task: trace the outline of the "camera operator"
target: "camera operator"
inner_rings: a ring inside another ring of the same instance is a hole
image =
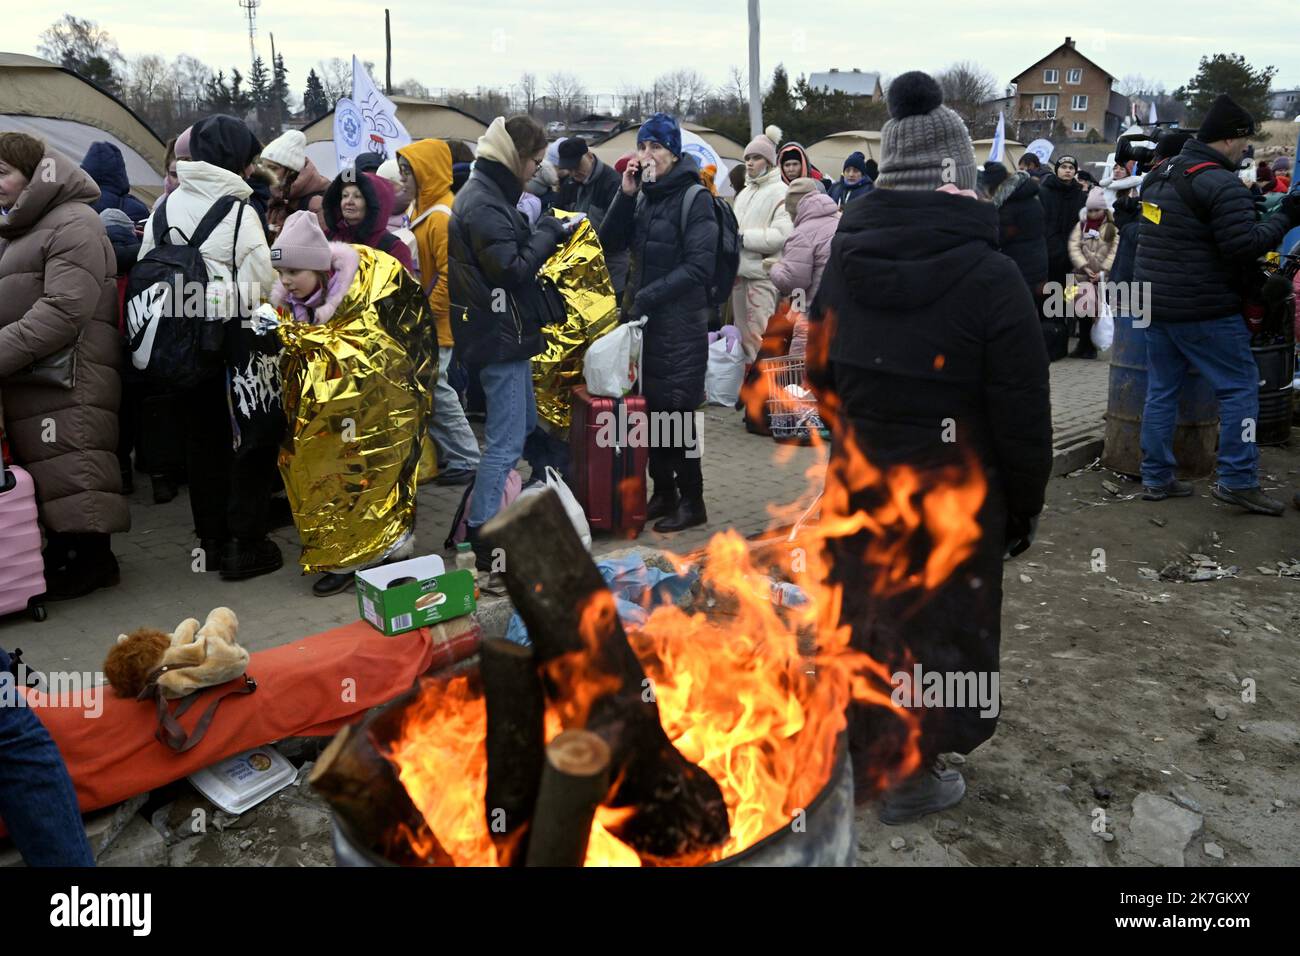
[[[1192,495],[1192,487],[1174,477],[1173,433],[1179,396],[1189,366],[1197,369],[1214,386],[1221,419],[1215,498],[1254,513],[1281,516],[1284,504],[1262,493],[1258,479],[1258,451],[1253,434],[1258,415],[1259,372],[1250,349],[1250,335],[1242,316],[1242,277],[1259,256],[1275,247],[1289,227],[1300,220],[1300,196],[1288,197],[1280,214],[1257,223],[1253,199],[1235,173],[1255,127],[1252,116],[1226,95],[1217,97],[1197,133],[1175,157],[1151,170],[1142,185],[1143,208],[1134,279],[1149,284],[1151,327],[1147,329],[1148,385],[1141,430],[1143,499],[1153,501]]]

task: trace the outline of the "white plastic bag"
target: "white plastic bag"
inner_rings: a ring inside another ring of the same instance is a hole
[[[744,375],[744,353],[738,341],[726,336],[720,336],[710,344],[705,384],[707,404],[734,407],[738,399]]]
[[[1114,335],[1114,316],[1105,291],[1105,277],[1103,273],[1098,281],[1097,308],[1097,317],[1093,324],[1091,331],[1091,341],[1095,348],[1101,353],[1111,348]]]
[[[643,318],[618,326],[592,343],[584,356],[584,377],[589,395],[623,399],[639,383],[644,327],[649,318]]]
[[[540,493],[549,487],[558,495],[568,517],[578,534],[585,548],[590,551],[592,541],[590,527],[585,512],[557,470],[547,465],[545,483],[532,485],[520,493],[517,500]]]

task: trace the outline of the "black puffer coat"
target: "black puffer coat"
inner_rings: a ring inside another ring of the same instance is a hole
[[[480,158],[464,187],[457,193],[448,229],[448,261],[451,326],[455,343],[463,361],[470,364],[490,364],[530,359],[543,350],[542,323],[546,310],[536,273],[554,251],[563,235],[562,225],[552,217],[542,217],[535,232],[531,231],[523,214],[515,208],[523,188],[515,175],[499,162]]]
[[[999,212],[999,250],[1015,262],[1032,292],[1048,278],[1047,249],[1044,237],[1044,214],[1039,198],[1040,187],[1038,181],[1024,171],[1012,175],[995,190],[992,199]]]
[[[683,191],[701,181],[695,159],[685,155],[666,176],[641,187],[641,202],[620,192],[610,206],[599,236],[605,251],[616,254],[630,248],[630,264],[623,305],[627,318],[650,317],[645,329],[643,360],[643,392],[650,410],[694,410],[705,400],[704,385],[708,354],[708,323],[711,312],[704,289],[714,270],[718,230],[708,189],[697,192],[686,217],[684,236],[682,226]]]
[[[872,594],[886,583],[882,565],[867,559],[869,549],[899,546],[913,569],[924,570],[935,552],[927,521],[908,538],[863,533],[833,541],[834,579],[843,585],[843,622],[851,626],[853,646],[887,665],[891,673],[919,664],[926,671],[993,673],[998,671],[1004,547],[1042,510],[1052,457],[1048,361],[1033,300],[1013,261],[996,251],[999,219],[993,204],[941,193],[880,189],[845,208],[815,308],[813,336],[829,335],[829,366],[814,382],[835,430],[825,501],[846,500],[849,511],[889,512],[885,483],[853,479],[848,448],[853,444],[873,467],[892,473],[904,466],[919,474],[922,489],[960,480],[987,486],[974,517],[980,533],[970,555],[929,592],[913,586],[901,594]],[[993,734],[997,716],[979,716],[980,707],[948,707],[921,712],[921,746],[927,758],[945,751],[967,752]],[[855,710],[850,738],[856,767],[896,758],[898,722],[879,707]]]
[[[1087,195],[1075,181],[1066,182],[1049,173],[1039,181],[1040,191],[1038,197],[1044,213],[1044,235],[1046,240],[1048,280],[1063,283],[1072,271],[1068,249],[1068,241],[1071,234],[1079,225],[1079,212],[1086,204]]]
[[[1160,208],[1159,224],[1144,216],[1140,224],[1135,273],[1137,281],[1151,283],[1151,320],[1158,322],[1187,322],[1227,317],[1241,311],[1242,303],[1238,275],[1256,258],[1275,247],[1293,223],[1283,212],[1257,223],[1252,193],[1239,180],[1233,166],[1224,156],[1200,141],[1188,140],[1178,157],[1150,172],[1142,184],[1142,200]],[[1163,176],[1165,168],[1172,166],[1171,176],[1204,161],[1216,164],[1189,177],[1192,194],[1209,217],[1209,222],[1200,221],[1179,196],[1173,183]]]
[[[1119,240],[1114,261],[1108,279],[1115,283],[1125,283],[1133,281],[1137,247],[1140,234],[1140,201],[1134,196],[1116,198],[1113,214],[1115,224],[1119,231]]]

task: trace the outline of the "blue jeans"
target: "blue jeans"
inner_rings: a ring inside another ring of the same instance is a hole
[[[467,525],[478,528],[492,518],[500,509],[501,499],[509,473],[515,466],[523,453],[526,437],[536,428],[537,418],[530,360],[489,364],[480,368],[479,375],[486,401],[485,447],[480,460]]]
[[[1250,335],[1239,314],[1223,318],[1189,323],[1153,323],[1146,331],[1148,383],[1141,429],[1142,481],[1147,486],[1166,486],[1175,479],[1173,441],[1179,396],[1189,367],[1195,367],[1213,387],[1219,405],[1220,429],[1218,452],[1218,481],[1225,489],[1238,490],[1258,487],[1258,449],[1253,437],[1258,415],[1259,372],[1250,348]]]
[[[434,412],[430,424],[430,433],[443,456],[446,471],[465,470],[473,471],[479,466],[480,454],[476,439],[468,423],[458,395],[451,382],[449,374],[452,352],[451,347],[439,347],[439,376],[435,394]]]
[[[14,704],[19,692],[10,669],[10,657],[0,649],[0,815],[24,861],[30,866],[94,866],[94,858],[86,836],[72,782],[54,741],[31,708]]]

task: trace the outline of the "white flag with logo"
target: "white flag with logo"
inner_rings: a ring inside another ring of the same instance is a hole
[[[1005,146],[1005,118],[1004,113],[1000,113],[998,122],[988,158],[991,161],[1001,162],[1004,158]]]
[[[377,152],[388,158],[394,158],[398,149],[412,142],[412,138],[398,118],[396,106],[377,88],[365,67],[354,54],[352,74],[352,96],[336,103],[334,123],[336,151],[340,170],[350,166],[357,155],[366,152]]]
[[[1157,123],[1157,109],[1154,100],[1149,104],[1149,113],[1148,124],[1153,125]]]

